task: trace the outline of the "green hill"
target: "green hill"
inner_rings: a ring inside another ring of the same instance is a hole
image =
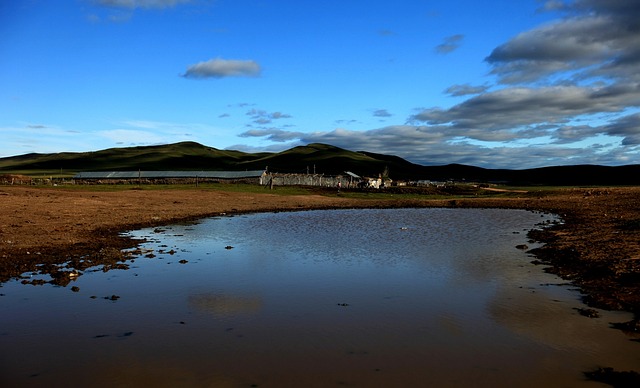
[[[167,145],[120,148],[112,148],[93,152],[41,154],[34,153],[0,159],[0,173],[45,174],[74,173],[86,171],[181,170],[223,171],[228,170],[256,170],[267,169],[272,172],[291,173],[314,173],[333,175],[349,170],[355,170],[364,175],[380,174],[389,162],[369,156],[364,153],[354,152],[324,144],[313,144],[297,147],[278,153],[247,153],[229,150],[221,150],[192,142],[181,142]],[[399,164],[403,171],[407,167],[419,167],[399,158],[392,164]]]
[[[151,170],[218,170],[233,169],[233,165],[251,158],[250,154],[234,151],[226,151],[204,146],[194,142],[184,142],[167,145],[121,148],[114,148],[91,152],[71,153],[67,152],[51,154],[30,154],[0,159],[0,171],[9,172],[13,170],[24,173],[35,172],[54,172],[62,170],[68,172],[98,171]]]
[[[221,150],[193,142],[181,142],[166,145],[119,148],[112,148],[93,152],[40,154],[33,153],[0,159],[0,174],[51,175],[69,176],[79,172],[94,171],[162,171],[171,170],[194,171],[228,171],[265,170],[280,173],[311,173],[335,175],[350,171],[362,176],[377,176],[387,170],[393,180],[412,180],[494,182],[527,185],[640,185],[640,164],[615,167],[587,165],[550,167],[522,170],[487,169],[457,164],[441,166],[425,166],[414,164],[396,156],[373,153],[364,151],[356,152],[325,144],[316,143],[292,148],[281,152],[248,153],[230,150]]]

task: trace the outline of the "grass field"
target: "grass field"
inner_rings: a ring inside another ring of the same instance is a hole
[[[234,193],[267,194],[282,196],[293,196],[315,195],[356,199],[383,200],[396,199],[400,200],[415,199],[448,199],[471,198],[512,198],[538,196],[542,195],[549,196],[572,187],[544,186],[515,187],[509,186],[492,186],[492,191],[475,184],[455,184],[442,187],[431,186],[427,187],[390,187],[382,189],[341,189],[339,193],[336,188],[328,187],[293,186],[274,186],[272,190],[267,186],[237,183],[209,183],[189,184],[94,184],[90,185],[78,184],[65,184],[63,179],[61,183],[36,185],[32,187],[52,187],[63,190],[98,192],[116,192],[136,190],[153,191],[170,191],[207,190]]]

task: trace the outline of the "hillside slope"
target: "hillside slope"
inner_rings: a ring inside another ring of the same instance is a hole
[[[489,182],[527,185],[640,185],[640,164],[617,167],[590,165],[560,166],[521,170],[491,169],[457,164],[438,166],[424,166],[415,164],[396,156],[362,151],[356,152],[325,144],[316,143],[296,147],[280,152],[247,153],[239,151],[215,149],[192,141],[165,145],[119,148],[112,148],[93,152],[41,154],[33,153],[0,159],[0,174],[56,174],[71,175],[78,172],[91,171],[129,171],[146,170],[151,171],[172,170],[195,171],[222,171],[265,170],[280,173],[314,173],[328,175],[335,175],[350,171],[362,176],[377,176],[386,171],[393,180],[415,180]]]

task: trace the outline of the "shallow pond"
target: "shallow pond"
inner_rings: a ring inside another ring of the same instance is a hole
[[[131,236],[147,238],[143,254],[133,260],[127,270],[87,270],[66,287],[23,285],[14,280],[0,287],[0,386],[142,386],[317,387],[336,386],[600,386],[584,379],[583,372],[605,365],[618,370],[639,369],[640,345],[608,324],[632,319],[627,313],[599,311],[601,318],[592,319],[579,315],[580,294],[558,278],[543,271],[519,245],[536,246],[526,238],[526,231],[554,220],[553,216],[517,210],[479,209],[390,209],[382,210],[342,210],[255,214],[207,219],[198,223],[132,231]]]

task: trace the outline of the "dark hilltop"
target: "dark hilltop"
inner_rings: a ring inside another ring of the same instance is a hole
[[[142,170],[153,171],[172,170],[195,171],[224,171],[267,170],[271,172],[286,173],[337,175],[349,171],[362,176],[377,176],[386,171],[393,180],[416,181],[420,180],[441,181],[459,181],[516,185],[552,185],[569,186],[592,185],[640,185],[640,164],[617,166],[583,165],[558,166],[519,170],[501,169],[490,169],[458,164],[435,166],[418,165],[396,156],[362,151],[352,151],[329,145],[317,143],[296,147],[277,153],[267,152],[251,153],[229,150],[221,150],[194,142],[181,142],[166,145],[113,148],[91,152],[66,152],[46,154],[31,153],[12,157],[0,158],[0,174],[54,174],[68,175],[88,171],[135,171]]]

